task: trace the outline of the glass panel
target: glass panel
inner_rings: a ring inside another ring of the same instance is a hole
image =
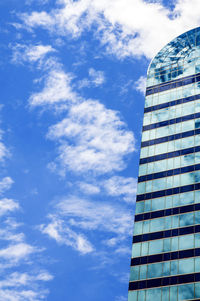
[[[139,279],[139,266],[133,266],[135,267],[131,267],[130,272],[130,281],[135,281]]]
[[[170,261],[166,262],[163,262],[163,276],[169,276],[170,274]]]
[[[194,213],[192,212],[193,213],[189,213],[181,215],[180,216],[180,227],[184,227],[186,226],[193,225],[194,223]]]
[[[147,277],[147,265],[142,265],[141,267],[140,265],[140,270],[139,279],[146,279]]]
[[[199,248],[200,246],[200,233],[196,233],[195,236],[195,248]]]
[[[135,222],[134,227],[134,235],[137,235],[142,234],[142,230],[143,222]]]
[[[139,257],[140,256],[141,248],[141,243],[136,243],[132,245],[132,257]]]
[[[163,288],[162,289],[162,301],[169,301],[170,294],[170,290],[169,287],[165,287]]]
[[[195,273],[198,272],[200,272],[200,257],[196,257],[195,260]]]
[[[137,301],[138,300],[137,297],[137,293],[139,292],[135,291],[129,291],[128,294],[128,301]],[[144,301],[146,300],[141,300]]]
[[[158,278],[162,276],[162,267],[163,263],[158,263],[156,264],[152,264],[148,265],[148,269],[147,278]]]
[[[185,249],[190,249],[194,247],[194,236],[192,235],[189,235],[185,236],[180,236],[179,239],[179,248],[180,250]]]
[[[149,255],[153,254],[157,254],[163,252],[163,240],[158,240],[154,241],[150,241],[149,244]]]
[[[177,275],[178,273],[178,261],[171,261],[171,275]]]
[[[175,251],[179,249],[178,244],[179,246],[178,241],[179,243],[179,237],[175,237],[171,238],[171,251]]]
[[[170,301],[177,301],[178,299],[178,291],[177,286],[173,287],[174,286],[170,287]]]
[[[141,300],[141,301],[145,301],[146,297],[146,291],[144,290],[140,290],[142,291],[138,291],[138,301]]]
[[[182,301],[183,300],[189,300],[194,298],[194,284],[186,284],[184,285],[180,285],[178,288],[178,300]]]
[[[136,205],[136,214],[143,213],[144,211],[144,201],[139,201],[141,202],[137,202]]]
[[[142,245],[142,249],[141,256],[145,256],[148,255],[148,247],[149,243],[147,242],[143,242]]]
[[[158,289],[150,289],[146,291],[146,301],[152,301],[154,297],[155,298],[156,298],[157,301],[160,301],[161,299],[161,288],[156,288]]]
[[[163,252],[169,252],[171,249],[171,238],[167,238],[169,239],[165,239],[163,240],[164,246]]]
[[[195,283],[195,298],[200,298],[200,283]]]
[[[145,204],[145,212],[151,211],[151,200],[146,200],[144,206]]]
[[[181,274],[194,273],[195,269],[194,268],[194,258],[188,258],[190,259],[180,260],[179,261],[179,274]]]

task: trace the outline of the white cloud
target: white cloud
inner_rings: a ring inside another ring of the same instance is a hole
[[[125,166],[125,156],[134,151],[134,137],[132,132],[128,131],[124,123],[120,119],[117,112],[112,110],[107,109],[97,101],[89,100],[72,106],[69,111],[68,117],[50,128],[48,136],[51,139],[59,141],[60,145],[59,150],[58,148],[59,155],[58,159],[64,169],[68,169],[78,173],[83,172],[92,171],[100,174],[118,170],[122,170]]]
[[[79,81],[79,85],[78,83],[79,88],[81,88],[95,86],[97,87],[102,85],[105,81],[104,71],[99,71],[92,68],[90,68],[88,74],[89,72],[89,78],[84,78],[83,80]]]
[[[9,212],[14,211],[19,208],[19,204],[15,201],[11,199],[5,198],[1,199],[0,200],[0,216],[1,216]]]
[[[0,279],[0,300],[7,301],[35,301],[46,300],[48,294],[48,290],[43,289],[43,285],[42,282],[52,280],[53,276],[43,269],[38,270],[36,261],[38,253],[43,251],[43,249],[26,242],[26,238],[23,232],[19,229],[23,224],[16,222],[14,218],[13,213],[20,208],[19,202],[5,197],[0,199],[0,216],[1,220],[0,231],[0,268],[2,276]],[[14,182],[8,175],[0,180],[0,194],[2,194],[9,190]],[[0,161],[3,156],[7,156],[8,152],[3,144],[0,142]],[[0,140],[1,136],[2,132],[0,130]],[[24,272],[27,268],[29,272]],[[39,264],[41,264],[40,260]]]
[[[9,278],[7,277],[3,280],[0,281],[0,288],[11,287],[16,287],[25,286],[31,284],[31,282],[38,281],[36,280],[43,281],[49,281],[53,279],[53,276],[48,272],[44,270],[42,270],[37,273],[38,274],[34,274],[15,272],[9,274]]]
[[[77,97],[78,98],[76,94],[72,89],[71,85],[72,77],[71,75],[61,70],[52,69],[46,76],[45,78],[44,89],[40,92],[32,94],[29,100],[31,106],[50,105],[56,104],[62,102],[68,105],[75,101],[77,101]]]
[[[0,144],[0,161],[3,161],[7,156],[8,158],[9,152],[5,146],[1,141]]]
[[[1,194],[7,190],[9,190],[14,182],[10,177],[4,177],[0,182],[0,194]]]
[[[33,62],[42,61],[48,53],[55,52],[55,48],[54,50],[50,45],[28,45],[30,46],[19,44],[14,45],[16,46],[11,46],[13,52],[12,57],[12,61],[16,63],[21,63],[26,61],[31,62]]]
[[[108,194],[108,195],[115,196],[121,196],[125,201],[134,203],[135,201],[135,197],[137,189],[137,180],[134,178],[126,178],[118,176],[114,176],[109,179],[105,181],[104,182],[103,184],[105,189]]]
[[[43,225],[42,224],[40,228],[42,233],[45,234],[49,235],[50,238],[55,239],[57,243],[62,244],[64,244],[73,248],[82,254],[85,254],[90,253],[94,251],[94,249],[91,243],[85,238],[83,234],[79,234],[74,231],[67,226],[62,219],[60,219],[55,216],[51,218],[53,219],[52,220],[47,226]]]
[[[22,259],[24,259],[30,255],[31,254],[37,251],[36,250],[36,249],[30,245],[25,243],[21,243],[17,244],[11,245],[5,248],[1,249],[0,250],[0,259],[4,259],[9,260],[16,262],[17,262]]]
[[[100,202],[91,202],[83,199],[77,198],[67,198],[63,200],[59,203],[56,206],[60,215],[65,217],[70,218],[69,223],[70,224],[83,229],[90,230],[97,230],[101,231],[112,232],[116,234],[122,234],[129,235],[130,229],[130,224],[131,217],[127,210],[122,207],[123,206],[117,205],[114,206],[108,203]]]
[[[105,82],[105,78],[104,73],[103,71],[98,71],[92,68],[90,68],[89,71],[89,75],[91,78],[92,83],[93,83],[97,86],[101,85]]]
[[[1,223],[0,236],[1,243],[0,256],[0,268],[3,272],[3,276],[0,280],[0,300],[17,301],[38,301],[43,300],[47,298],[48,290],[44,290],[40,283],[52,280],[53,276],[47,271],[42,269],[37,270],[36,257],[37,253],[42,251],[42,249],[31,245],[25,241],[25,235],[17,230],[20,225],[10,218]],[[12,267],[12,274],[10,271]],[[28,272],[24,271],[28,269]]]
[[[46,300],[49,291],[43,288],[41,282],[53,280],[53,276],[45,270],[41,269],[37,270],[36,257],[38,253],[43,251],[43,249],[32,245],[26,241],[25,234],[18,229],[24,224],[16,222],[11,213],[19,208],[19,203],[7,198],[0,199],[0,215],[1,219],[0,232],[0,242],[1,246],[0,251],[0,268],[3,275],[0,280],[0,300],[9,301],[35,301]],[[9,177],[5,177],[1,182],[0,188],[1,192],[5,191],[11,187],[13,180]],[[27,268],[29,272],[24,272]]]
[[[140,92],[144,95],[146,90],[146,77],[142,76],[135,82],[135,86],[134,84],[136,90]]]
[[[25,242],[25,237],[23,233],[15,232],[17,226],[12,220],[12,224],[0,230],[1,246],[5,245],[5,242],[9,241],[8,245],[0,248],[0,268],[3,272],[3,276],[0,280],[0,300],[11,301],[35,301],[46,300],[48,294],[48,290],[43,289],[42,284],[40,283],[52,280],[53,276],[47,271],[42,269],[37,268],[35,253],[41,252],[42,250],[29,244]],[[2,222],[0,226],[5,226]],[[11,268],[13,272],[11,274]]]
[[[110,196],[114,198],[116,200],[114,201],[119,201],[123,200],[128,203],[135,203],[135,198],[137,190],[137,178],[117,176],[113,176],[111,177],[103,180],[97,179],[93,179],[92,183],[84,182],[79,182],[78,185],[81,191],[82,192],[86,194],[91,195],[100,194],[107,198]]]
[[[36,273],[19,272],[15,272],[5,275],[5,279],[0,281],[0,300],[9,301],[38,301],[46,299],[48,291],[46,290],[41,289],[39,282],[48,281],[53,279],[53,276],[46,271],[41,270]]]
[[[89,194],[93,195],[91,194],[96,194],[100,193],[100,187],[97,186],[97,185],[84,182],[80,182],[79,185],[80,189],[85,193],[91,195]]]
[[[40,226],[42,233],[46,234],[53,239],[59,244],[64,244],[73,248],[82,254],[93,253],[95,254],[101,251],[105,251],[108,252],[108,247],[115,251],[117,255],[127,253],[127,248],[123,245],[125,240],[131,235],[132,221],[132,217],[129,211],[122,206],[118,205],[114,205],[104,202],[93,202],[76,197],[68,197],[58,202],[54,209],[54,214],[49,216],[50,222]],[[90,234],[95,233],[95,237],[98,234],[100,246],[94,248],[95,242],[91,241]],[[104,238],[108,236],[108,238]]]
[[[138,56],[144,55],[150,59],[167,43],[173,38],[185,31],[197,26],[199,26],[200,18],[199,14],[200,4],[198,0],[182,0],[176,1],[174,10],[172,11],[163,6],[160,1],[128,0],[83,0],[75,1],[63,0],[57,2],[64,4],[49,13],[44,11],[38,12],[33,12],[29,14],[23,14],[21,17],[27,27],[32,28],[40,26],[50,31],[63,36],[70,34],[74,37],[80,36],[83,31],[91,29],[91,25],[95,24],[97,28],[95,35],[99,39],[102,44],[106,45],[108,51],[115,54],[119,57],[124,57],[129,55]]]

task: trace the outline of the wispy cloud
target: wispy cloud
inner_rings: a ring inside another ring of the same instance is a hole
[[[134,2],[130,0],[112,0],[108,1],[104,0],[87,0],[71,1],[63,0],[58,2],[61,6],[49,12],[44,11],[38,12],[35,11],[29,14],[23,14],[21,17],[26,27],[31,28],[40,26],[51,32],[64,36],[69,34],[73,37],[77,38],[84,31],[90,29],[94,23],[97,29],[95,35],[106,47],[108,52],[115,53],[118,57],[122,58],[129,55],[138,56],[144,55],[149,58],[153,57],[161,47],[173,38],[183,32],[199,25],[200,18],[198,13],[200,6],[199,0],[182,0],[176,1],[173,11],[167,8],[159,1],[153,1],[135,0]]]
[[[21,224],[19,224],[11,217],[4,219],[1,215],[0,239],[1,243],[0,254],[0,268],[3,272],[0,278],[0,300],[16,301],[22,301],[26,300],[33,301],[38,301],[46,299],[48,292],[41,283],[52,280],[53,276],[48,271],[41,269],[43,268],[38,269],[36,264],[37,258],[37,254],[42,252],[43,249],[32,245],[26,241],[24,233],[20,231]]]
[[[0,250],[0,259],[9,260],[10,260],[13,262],[18,262],[18,261],[23,259],[23,260],[28,256],[36,251],[36,248],[35,248],[30,245],[26,243],[19,243],[17,244],[12,244],[5,248],[1,249]]]
[[[73,80],[75,76],[66,72],[62,66],[55,57],[51,56],[42,61],[46,73],[36,82],[43,86],[40,92],[34,92],[29,99],[29,104],[32,108],[37,106],[43,109],[53,108],[53,112],[61,106],[62,115],[67,115],[64,119],[49,127],[47,138],[55,141],[57,148],[57,158],[49,165],[65,176],[69,170],[79,179],[76,184],[85,195],[94,195],[107,198],[107,202],[103,202],[85,199],[78,196],[67,197],[58,202],[48,216],[48,221],[40,226],[40,231],[61,245],[65,245],[72,248],[82,254],[96,254],[100,252],[96,242],[91,237],[96,232],[102,233],[101,245],[100,249],[102,253],[107,254],[107,248],[111,249],[118,255],[130,252],[125,243],[131,232],[131,225],[132,217],[128,209],[117,201],[122,200],[126,202],[133,202],[135,193],[135,180],[131,178],[113,177],[113,173],[123,170],[127,164],[127,159],[135,149],[135,139],[133,133],[129,131],[126,124],[122,119],[119,112],[107,108],[97,100],[83,98],[76,90]],[[94,69],[89,69],[89,79],[91,84],[98,86],[104,84],[105,78],[103,73]],[[84,175],[93,175],[93,182],[84,180]],[[115,203],[111,198],[116,198]],[[100,181],[97,177],[103,177]]]
[[[88,78],[84,78],[84,79],[79,81],[78,86],[80,88],[95,86],[96,87],[100,86],[105,83],[105,76],[103,71],[99,71],[92,68],[90,68],[88,72],[89,76]]]
[[[113,171],[122,170],[125,166],[125,157],[134,151],[134,137],[132,133],[126,129],[125,123],[121,121],[116,111],[106,109],[105,106],[97,101],[88,100],[73,106],[69,109],[68,117],[57,124],[51,127],[48,134],[48,138],[59,141],[60,145],[58,149],[59,155],[58,160],[63,169],[68,169],[75,172],[81,172],[92,171],[98,173],[105,173]]]
[[[7,190],[9,190],[14,182],[10,177],[4,177],[0,182],[0,194],[1,194]]]
[[[136,203],[135,202],[135,197],[137,189],[137,182],[135,178],[127,178],[119,176],[114,176],[109,179],[105,181],[104,182],[103,184],[106,191],[108,195],[122,197],[122,199],[128,202]]]
[[[2,272],[3,270],[3,275],[0,279],[0,300],[16,301],[25,301],[23,300],[36,301],[45,300],[48,294],[48,290],[45,290],[42,284],[44,282],[52,280],[53,276],[47,271],[42,269],[38,269],[36,264],[37,258],[37,254],[43,251],[41,248],[34,246],[27,242],[26,243],[26,238],[23,232],[20,232],[20,225],[16,223],[13,218],[8,218],[3,221],[1,217],[0,239],[1,243],[0,254],[0,268]]]
[[[89,71],[89,75],[91,78],[92,83],[93,83],[97,86],[101,85],[105,82],[105,78],[104,73],[103,71],[98,71],[92,68],[90,68]]]
[[[0,216],[1,216],[9,212],[14,211],[19,208],[19,206],[18,202],[15,201],[11,199],[5,198],[1,199],[0,200]]]
[[[123,206],[104,202],[94,202],[73,196],[64,198],[55,205],[54,210],[54,214],[49,215],[49,222],[40,226],[41,231],[59,243],[72,247],[82,254],[93,253],[99,252],[104,250],[108,247],[114,249],[115,252],[124,253],[125,248],[124,248],[123,243],[131,233],[131,225],[132,217],[128,210],[126,210]],[[98,235],[101,246],[98,246],[98,252],[96,249],[96,242],[90,239],[91,233],[99,233]],[[101,235],[100,233],[107,234],[109,238],[105,240],[105,235]]]
[[[94,249],[92,245],[82,233],[78,233],[74,231],[68,227],[64,220],[59,218],[58,216],[50,216],[51,222],[47,225],[41,225],[40,227],[41,231],[43,234],[47,234],[50,238],[55,239],[57,243],[66,245],[71,247],[78,251],[82,254],[85,254],[90,253],[94,251]]]
[[[142,76],[135,82],[134,86],[136,90],[140,92],[144,95],[145,94],[146,86],[146,77]]]
[[[48,291],[40,288],[40,282],[45,282],[51,280],[53,278],[47,271],[43,270],[42,270],[37,273],[18,272],[8,273],[4,280],[0,280],[0,298],[1,300],[10,301],[23,301],[27,300],[32,301],[38,301],[46,299]]]
[[[30,97],[29,102],[31,106],[52,105],[63,102],[66,106],[68,103],[68,105],[77,100],[77,96],[75,92],[73,90],[71,86],[72,77],[70,74],[66,73],[62,70],[58,69],[59,70],[55,69],[49,72],[44,78],[44,88],[41,92],[35,93]]]
[[[9,152],[5,145],[1,142],[0,143],[0,162],[4,161],[6,157],[7,158],[9,156]]]
[[[14,45],[9,46],[12,48],[12,62],[19,64],[27,61],[29,62],[33,62],[42,61],[48,53],[50,53],[55,52],[55,48],[54,50],[50,45],[41,45],[43,44],[37,45],[31,45],[15,44],[17,45],[12,46]]]
[[[79,185],[80,190],[86,194],[92,195],[95,194],[99,194],[101,190],[99,186],[101,185],[93,184],[85,182],[80,182],[79,184],[78,182],[78,187]]]
[[[14,272],[9,275],[9,279],[8,277],[3,280],[0,280],[0,288],[7,287],[15,287],[24,286],[31,283],[33,281],[39,280],[42,281],[48,281],[53,279],[52,275],[47,272],[48,271],[42,270],[37,274],[36,275],[32,274],[24,273]]]
[[[37,254],[41,254],[44,250],[44,249],[28,242],[25,235],[21,229],[23,225],[17,222],[14,217],[15,212],[20,208],[19,201],[4,197],[0,199],[0,217],[1,221],[0,230],[0,268],[1,272],[0,283],[0,300],[11,301],[36,301],[45,300],[48,294],[48,290],[45,290],[42,283],[52,280],[53,276],[47,271],[37,267],[36,263],[37,261]],[[14,182],[10,177],[4,177],[0,182],[0,193],[2,194],[9,190]]]
[[[79,182],[76,184],[80,187],[81,192],[87,195],[96,195],[100,194],[106,197],[106,198],[113,197],[112,199],[116,201],[124,201],[128,203],[135,203],[135,199],[137,188],[137,180],[136,178],[128,177],[117,176],[113,176],[111,177],[104,177],[104,180],[97,179],[93,178],[93,180],[91,183],[87,182]]]

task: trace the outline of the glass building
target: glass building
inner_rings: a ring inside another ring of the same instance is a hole
[[[200,28],[196,28],[181,35],[166,45],[156,56],[151,63],[148,71],[140,160],[133,242],[128,301],[154,301],[169,301],[200,300]]]

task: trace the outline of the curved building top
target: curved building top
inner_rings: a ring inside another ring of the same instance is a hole
[[[195,74],[200,72],[200,26],[187,32],[181,35],[174,39],[170,42],[163,48],[158,53],[152,61],[150,65],[148,70],[147,81],[147,87],[148,87],[179,79],[180,78]]]

